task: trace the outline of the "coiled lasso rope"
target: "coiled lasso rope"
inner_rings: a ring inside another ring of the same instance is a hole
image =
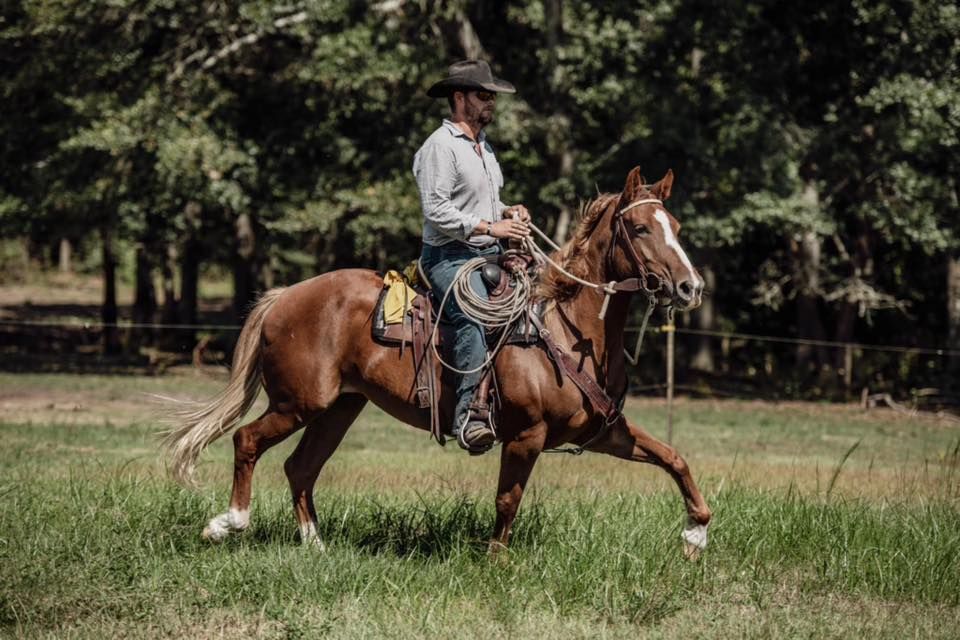
[[[487,262],[486,258],[478,257],[470,260],[460,267],[454,277],[453,283],[443,297],[438,312],[438,318],[442,317],[443,311],[452,293],[462,312],[485,330],[493,331],[500,330],[500,335],[494,348],[479,367],[467,370],[460,370],[444,360],[436,349],[436,334],[439,329],[439,322],[435,324],[430,342],[435,356],[444,367],[453,372],[461,375],[475,373],[484,369],[493,361],[509,335],[509,327],[524,314],[533,289],[529,276],[524,269],[511,273],[514,280],[514,287],[496,303],[491,303],[487,298],[476,293],[470,285],[470,279],[473,272],[482,268]]]

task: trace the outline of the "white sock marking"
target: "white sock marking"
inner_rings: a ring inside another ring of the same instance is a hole
[[[325,546],[317,531],[314,522],[308,522],[299,526],[302,544],[305,546],[313,546],[321,551],[325,551]]]
[[[249,511],[231,508],[228,512],[219,515],[210,520],[202,535],[207,539],[216,542],[223,541],[230,533],[244,530],[249,524]]]
[[[707,525],[692,524],[691,522],[682,532],[682,538],[686,543],[695,547],[701,550],[707,546]]]

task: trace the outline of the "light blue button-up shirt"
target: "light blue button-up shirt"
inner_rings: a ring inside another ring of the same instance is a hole
[[[494,222],[500,220],[506,205],[499,200],[499,193],[504,183],[501,169],[483,131],[479,136],[481,154],[476,153],[474,141],[449,120],[444,118],[443,124],[429,136],[414,157],[413,170],[419,190],[424,217],[423,240],[427,245],[440,246],[456,240],[479,247],[489,246],[496,240],[488,235],[469,235],[484,220]]]

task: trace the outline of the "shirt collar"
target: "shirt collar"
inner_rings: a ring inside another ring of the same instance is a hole
[[[450,133],[456,137],[462,137],[472,142],[471,138],[465,133],[453,122],[449,119],[445,118],[443,121],[443,125]],[[477,142],[484,143],[486,138],[486,134],[484,130],[481,130],[479,134]]]

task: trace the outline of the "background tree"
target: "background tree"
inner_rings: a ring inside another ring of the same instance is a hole
[[[846,341],[960,346],[960,270],[958,242],[958,74],[960,15],[951,4],[847,1],[811,9],[744,0],[719,6],[699,0],[669,0],[652,6],[555,0],[516,3],[386,0],[368,6],[348,1],[191,3],[180,0],[119,0],[108,3],[26,0],[6,3],[0,28],[4,119],[0,124],[0,225],[5,237],[20,237],[30,255],[50,265],[62,249],[101,266],[105,283],[104,319],[117,319],[116,278],[130,278],[136,287],[133,319],[194,323],[201,274],[216,267],[232,274],[234,318],[241,318],[259,290],[344,266],[398,266],[417,255],[421,213],[410,172],[411,156],[447,110],[423,92],[457,58],[483,55],[520,90],[500,100],[491,136],[508,178],[504,200],[527,203],[541,227],[563,238],[580,201],[621,186],[625,172],[638,163],[652,179],[673,167],[679,178],[670,206],[683,223],[685,240],[711,286],[703,312],[683,320],[697,327]],[[775,369],[825,394],[838,383],[839,351],[804,345],[793,353],[772,349],[747,356],[742,367]],[[936,383],[936,372],[877,356],[870,364],[876,370]],[[146,334],[129,336],[131,349],[159,339],[163,347],[190,348],[193,333]],[[687,356],[702,371],[714,368],[716,341],[704,337]]]

